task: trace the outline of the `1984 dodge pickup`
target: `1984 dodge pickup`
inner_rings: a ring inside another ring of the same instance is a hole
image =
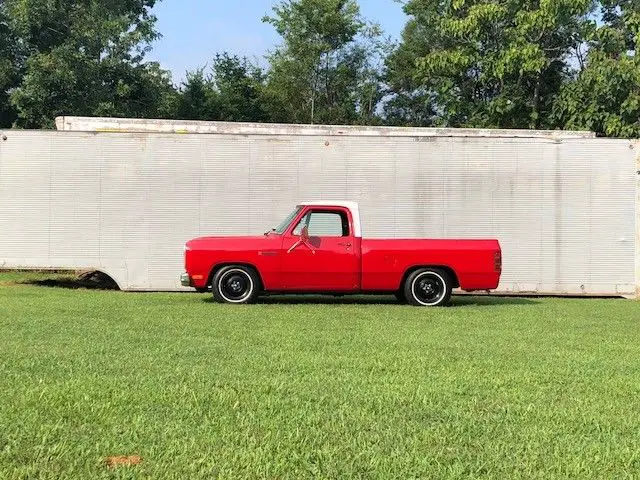
[[[459,288],[464,291],[489,291],[498,287],[502,269],[502,255],[499,240],[376,239],[363,239],[358,206],[355,202],[311,202],[301,204],[276,228],[260,237],[204,237],[191,240],[185,244],[185,263],[186,273],[182,275],[181,284],[204,292],[211,288],[215,301],[236,304],[252,303],[261,293],[311,293],[334,294],[393,293],[401,301],[417,306],[443,306],[449,304],[453,288]]]

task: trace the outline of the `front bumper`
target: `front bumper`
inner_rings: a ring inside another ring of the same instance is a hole
[[[192,285],[191,279],[188,273],[183,273],[180,278],[181,280],[181,285],[187,287],[191,287]]]

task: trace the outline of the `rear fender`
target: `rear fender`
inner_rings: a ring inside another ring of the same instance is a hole
[[[453,282],[452,288],[460,288],[460,283],[458,277],[455,271],[451,267],[444,265],[417,265],[411,267],[406,270],[401,279],[400,285],[398,285],[398,290],[402,288],[410,274],[420,269],[429,268],[439,269],[448,273],[450,278]]]

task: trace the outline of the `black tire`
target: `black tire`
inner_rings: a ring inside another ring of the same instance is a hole
[[[415,271],[410,274],[405,282],[403,290],[408,303],[415,306],[434,307],[450,305],[452,290],[452,280],[447,272],[436,268],[424,268]]]
[[[244,266],[232,265],[221,268],[214,276],[212,282],[212,292],[214,300],[219,303],[240,304],[249,304],[254,302],[260,293],[260,280],[254,269]]]
[[[395,298],[397,299],[398,303],[403,304],[407,304],[407,300],[404,293],[404,289],[400,289],[394,293]]]

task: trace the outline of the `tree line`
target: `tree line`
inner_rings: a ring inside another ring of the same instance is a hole
[[[263,68],[230,52],[216,53],[209,67],[191,71],[180,85],[174,85],[169,72],[145,58],[158,34],[152,9],[157,0],[0,0],[0,127],[51,128],[57,115],[107,116],[292,123],[591,130],[609,137],[640,137],[640,59],[635,55],[640,39],[640,0],[408,0],[402,5],[409,18],[399,41],[387,39],[379,27],[363,18],[356,0],[281,0],[262,20],[272,25],[282,39]]]

